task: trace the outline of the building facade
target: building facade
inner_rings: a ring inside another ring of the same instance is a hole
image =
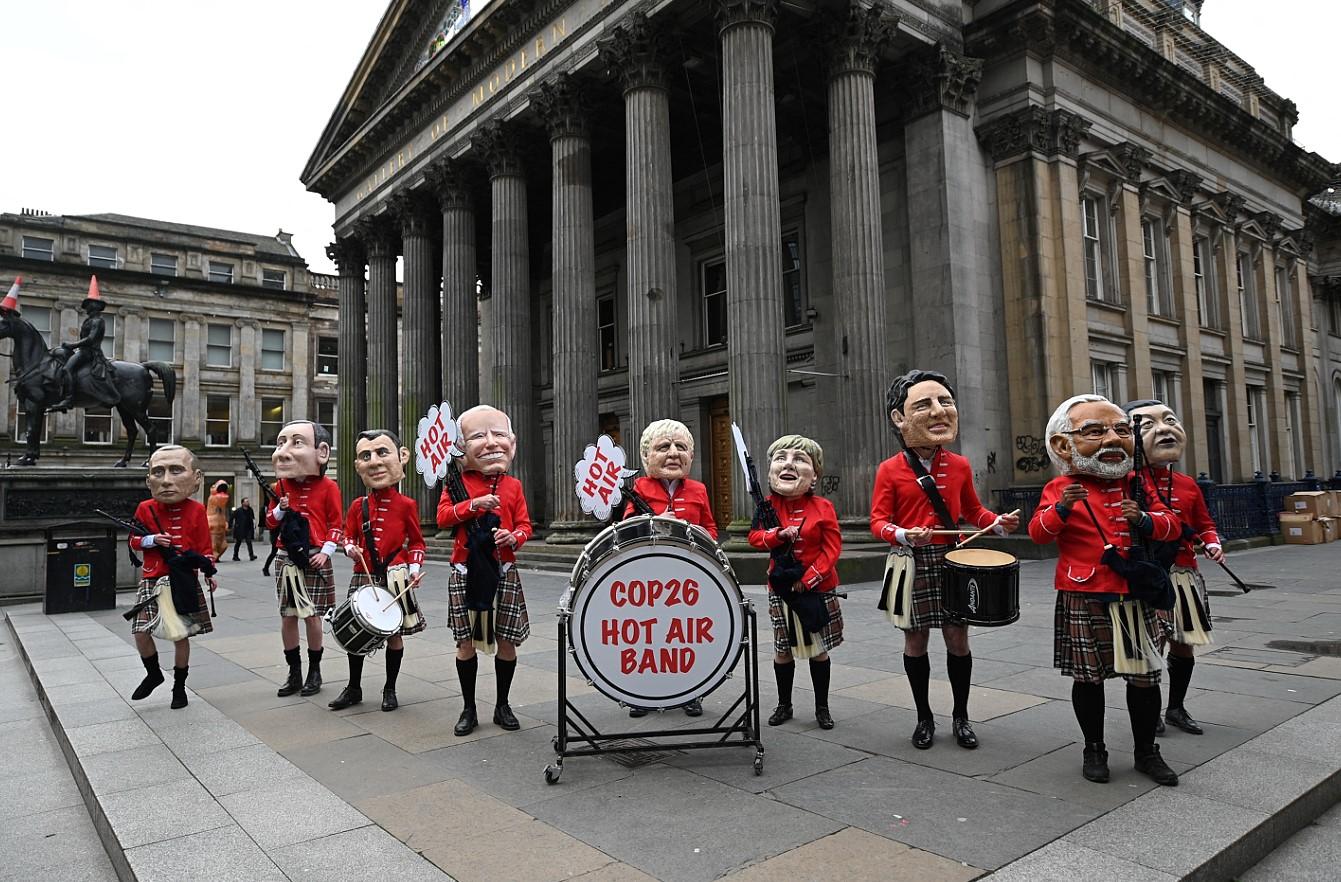
[[[111,214],[62,216],[27,210],[0,214],[0,278],[7,289],[15,276],[22,276],[21,315],[41,332],[50,346],[76,339],[91,274],[98,277],[107,328],[102,350],[108,357],[132,362],[159,361],[172,365],[176,376],[176,398],[169,404],[156,380],[150,413],[159,443],[176,442],[195,450],[209,484],[223,478],[234,488],[234,503],[245,496],[257,503],[257,484],[246,471],[240,450],[246,448],[264,467],[282,422],[300,417],[336,422],[338,352],[333,278],[310,273],[287,233],[265,236]],[[124,447],[126,435],[117,413],[104,408],[79,408],[45,417],[40,465],[71,468],[110,467]],[[23,448],[27,419],[11,385],[0,386],[0,455],[17,459]],[[148,449],[141,431],[136,451]],[[9,353],[13,344],[0,342],[0,352]]]
[[[896,450],[884,404],[888,382],[912,366],[944,370],[958,387],[962,450],[974,464],[979,493],[1046,482],[1043,424],[1056,401],[1092,389],[1118,400],[1158,395],[1183,411],[1191,437],[1188,467],[1227,482],[1270,471],[1297,477],[1325,462],[1313,286],[1318,253],[1305,209],[1336,175],[1333,166],[1292,142],[1295,107],[1197,25],[1200,3],[1159,0],[677,0],[656,4],[610,0],[496,0],[461,13],[461,3],[393,0],[303,172],[304,184],[333,202],[345,375],[341,411],[411,430],[428,406],[446,396],[458,411],[481,400],[509,411],[521,441],[515,470],[527,486],[532,511],[559,536],[582,522],[571,487],[571,466],[600,431],[619,432],[630,449],[650,419],[679,416],[697,436],[696,474],[708,484],[719,524],[749,514],[730,446],[732,420],[759,449],[785,430],[810,434],[826,447],[824,491],[854,529],[864,523],[875,466]],[[395,323],[394,264],[404,257],[404,320]]]

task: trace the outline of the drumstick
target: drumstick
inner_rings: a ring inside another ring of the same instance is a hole
[[[960,548],[989,531],[998,526],[1001,520],[1005,516],[1018,516],[1021,510],[1017,509],[1007,515],[998,515],[991,524],[975,533],[958,543],[956,547]]]
[[[382,608],[383,613],[388,610],[400,600],[402,596],[409,592],[413,586],[408,580],[406,586],[399,594],[394,596],[390,603]]]

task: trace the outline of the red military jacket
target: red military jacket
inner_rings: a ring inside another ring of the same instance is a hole
[[[1152,500],[1158,499],[1176,515],[1182,523],[1190,527],[1205,545],[1221,545],[1214,521],[1211,517],[1201,488],[1191,476],[1177,471],[1170,466],[1152,466],[1143,470],[1148,497]],[[1192,541],[1182,539],[1174,565],[1197,569],[1196,550]]]
[[[173,548],[179,551],[193,550],[215,562],[205,508],[198,500],[189,498],[174,505],[167,505],[152,499],[142,500],[137,507],[134,517],[146,526],[152,533],[169,535]],[[143,556],[142,578],[155,579],[169,574],[168,568],[159,547],[143,548],[140,543],[144,537],[132,535],[129,539],[130,548]]]
[[[640,475],[634,482],[634,491],[646,501],[657,515],[665,514],[701,526],[716,540],[718,532],[705,484],[688,478],[680,480],[673,496],[668,493],[664,482],[660,479]],[[632,508],[632,502],[627,502],[624,507],[626,512]]]
[[[870,508],[870,532],[879,540],[892,544],[896,542],[897,530],[921,527],[955,529],[962,520],[982,529],[992,523],[997,516],[981,504],[974,486],[971,466],[965,457],[938,448],[928,469],[955,523],[939,524],[935,511],[925,492],[917,482],[915,473],[902,452],[882,462],[878,468]],[[933,544],[945,544],[936,538]]]
[[[1029,536],[1038,544],[1058,543],[1059,555],[1055,576],[1055,589],[1082,592],[1124,594],[1129,591],[1125,579],[1101,562],[1105,544],[1082,502],[1069,507],[1064,516],[1057,507],[1065,486],[1079,482],[1089,491],[1088,502],[1109,543],[1125,551],[1133,545],[1132,527],[1122,515],[1121,503],[1126,497],[1127,479],[1104,479],[1080,474],[1055,477],[1044,487],[1039,504],[1029,523]],[[1153,499],[1147,512],[1154,528],[1150,538],[1166,541],[1176,538],[1181,530],[1178,518],[1163,505]]]
[[[499,496],[501,504],[495,512],[500,518],[502,529],[510,531],[517,538],[517,550],[531,537],[533,530],[520,480],[504,474],[494,490],[494,478],[473,470],[461,472],[469,498],[454,505],[446,488],[439,499],[436,519],[438,527],[443,529],[459,525],[482,515],[484,511],[470,511],[470,499],[493,493]],[[467,529],[457,530],[451,563],[464,564],[468,558]],[[515,562],[515,549],[500,547],[496,550],[500,563]]]
[[[808,493],[801,497],[791,499],[771,493],[766,499],[777,511],[783,527],[800,526],[801,530],[792,548],[797,559],[807,568],[800,581],[811,590],[832,591],[839,585],[836,566],[842,547],[840,530],[834,507],[828,499]],[[778,529],[752,529],[747,536],[752,547],[770,551],[784,544],[778,537]],[[774,566],[770,560],[769,571]]]
[[[363,528],[364,521],[363,504],[368,499],[368,515],[378,556],[385,567],[405,563],[417,568],[424,561],[425,545],[419,522],[419,511],[415,500],[402,494],[393,487],[387,487],[355,499],[346,513],[344,531],[347,544],[359,547],[363,553],[363,562],[355,558],[354,569],[356,573],[368,573],[372,562]]]
[[[309,528],[309,543],[315,549],[322,549],[328,542],[338,546],[343,545],[342,514],[342,502],[338,485],[328,477],[322,475],[305,478],[301,480],[279,479],[274,492],[280,497],[288,496],[290,509],[295,510],[304,516]],[[272,508],[267,508],[265,521],[268,529],[275,529],[279,522]]]

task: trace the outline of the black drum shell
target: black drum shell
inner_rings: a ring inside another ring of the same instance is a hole
[[[954,561],[947,555],[945,562],[947,574],[943,584],[942,603],[946,616],[957,622],[983,627],[1000,627],[1016,622],[1020,616],[1019,593],[1019,561],[1013,559],[1008,565],[980,566]]]

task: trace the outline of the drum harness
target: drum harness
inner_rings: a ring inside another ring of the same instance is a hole
[[[886,567],[886,583],[880,592],[877,609],[887,612],[891,621],[897,625],[908,618],[910,602],[909,593],[911,586],[907,585],[912,568],[910,560],[910,567]],[[938,519],[949,529],[955,528],[955,522],[932,476],[928,472],[915,452],[906,448],[903,452],[918,485],[927,497]],[[889,584],[897,571],[900,582],[896,585]],[[894,554],[901,554],[897,549]]]

